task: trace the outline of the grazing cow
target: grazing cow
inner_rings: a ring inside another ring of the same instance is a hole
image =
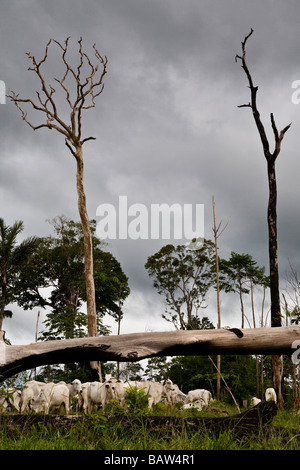
[[[63,404],[67,415],[69,413],[69,409],[70,403],[69,399],[70,395],[69,389],[66,384],[62,383],[58,383],[52,385],[46,384],[47,386],[41,389],[41,390],[37,398],[32,398],[30,402],[30,407],[33,411],[38,412],[43,412],[48,415],[51,407],[60,408]]]
[[[127,394],[126,386],[128,386],[128,384],[125,384],[122,380],[118,379],[112,384],[112,388],[114,392],[114,398],[119,402],[121,406],[125,406],[126,402],[126,398]]]
[[[185,403],[187,400],[187,396],[179,389],[178,385],[174,384],[173,383],[170,379],[168,379],[163,382],[164,390],[164,394],[165,392],[167,402],[172,404],[173,406],[177,403]]]
[[[55,384],[52,382],[48,383],[40,382],[33,380],[25,383],[23,387],[21,392],[20,403],[20,412],[22,413],[26,410],[30,409],[29,405],[32,399],[38,397],[42,388],[44,388],[48,386],[52,386]]]
[[[204,406],[208,407],[209,406],[209,402],[212,401],[212,397],[211,392],[208,391],[204,389],[197,389],[195,390],[189,391],[187,395],[187,401],[189,402],[193,402],[202,400],[204,404]]]
[[[202,410],[203,406],[205,406],[203,400],[196,400],[196,401],[189,403],[187,403],[183,405],[183,409],[196,409],[200,411]]]
[[[85,414],[87,412],[88,406],[88,390],[91,383],[92,382],[86,382],[81,384],[81,391],[79,394],[79,408],[83,407],[82,408]]]
[[[87,390],[86,399],[87,397],[87,410],[89,413],[93,411],[94,407],[100,405],[103,409],[114,397],[114,390],[112,386],[112,381],[108,381],[103,383],[99,382],[92,382],[88,385]]]
[[[72,404],[73,398],[78,398],[78,406],[79,404],[79,400],[80,394],[82,390],[82,385],[80,380],[78,379],[74,379],[71,383],[67,384],[66,384],[69,390],[69,399],[70,407],[72,407]]]
[[[259,404],[261,401],[262,400],[256,397],[252,397],[250,402],[251,406],[255,406]]]
[[[265,397],[266,401],[275,401],[273,402],[277,403],[277,399],[275,390],[273,389],[275,388],[267,388],[265,392]]]

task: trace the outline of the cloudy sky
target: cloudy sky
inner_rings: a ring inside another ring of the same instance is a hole
[[[277,163],[279,254],[280,275],[283,288],[290,259],[296,269],[300,263],[299,188],[300,106],[292,102],[292,82],[300,80],[299,33],[300,4],[298,0],[80,0],[8,0],[0,3],[0,79],[6,84],[6,91],[13,90],[25,98],[32,98],[39,85],[33,72],[27,70],[31,64],[25,52],[30,52],[39,59],[43,58],[45,45],[51,37],[62,42],[70,35],[70,54],[76,61],[78,40],[82,36],[84,49],[92,56],[94,43],[108,61],[104,92],[97,98],[96,108],[84,114],[84,137],[95,136],[96,140],[85,143],[85,181],[89,218],[96,218],[97,206],[112,203],[118,211],[119,196],[127,196],[128,205],[139,203],[148,208],[153,204],[204,204],[204,236],[209,239],[213,237],[212,197],[215,197],[217,220],[229,224],[219,240],[220,256],[229,257],[231,251],[251,254],[260,266],[268,266],[267,212],[268,192],[266,163],[250,109],[236,107],[250,101],[245,74],[234,57],[241,52],[241,42],[253,27],[254,33],[247,44],[247,62],[258,90],[258,107],[273,149],[273,138],[269,115],[273,112],[279,130],[292,121],[292,125],[285,137]],[[53,130],[43,129],[34,132],[21,118],[19,110],[7,99],[5,104],[0,104],[1,137],[0,203],[2,217],[8,225],[23,219],[25,227],[22,237],[50,235],[52,227],[45,221],[61,214],[79,221],[75,180],[75,161],[64,144],[64,137]],[[173,327],[161,318],[164,305],[144,267],[147,258],[170,241],[149,239],[135,240],[109,240],[108,248],[120,262],[129,279],[131,294],[126,303],[122,332],[169,330]],[[8,336],[15,345],[34,341],[37,310],[27,313],[16,307],[14,317],[3,324]],[[241,326],[238,298],[222,296],[222,325]],[[58,51],[54,47],[49,56],[47,72],[48,82],[54,84],[53,77],[60,73]],[[204,313],[216,324],[216,298],[212,296]],[[42,116],[29,110],[28,115],[34,124],[41,123]],[[111,321],[113,333],[117,327]]]

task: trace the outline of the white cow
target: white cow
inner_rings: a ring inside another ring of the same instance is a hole
[[[70,396],[70,392],[68,386],[64,383],[58,383],[56,384],[46,384],[46,387],[41,388],[40,392],[38,396],[30,400],[30,407],[33,411],[38,412],[43,412],[48,415],[51,407],[60,408],[63,404],[67,415],[69,414],[70,402],[69,398]]]
[[[81,392],[81,387],[82,385],[80,380],[78,379],[74,379],[70,384],[66,384],[69,389],[70,395],[70,401],[77,395]]]
[[[128,391],[132,388],[134,387],[138,387],[140,389],[145,388],[146,390],[146,384],[136,381],[128,381],[124,382],[120,379],[116,379],[112,377],[111,377],[109,381],[111,385],[113,392],[115,401],[116,400],[120,403],[121,407],[126,405],[126,399],[128,395]]]
[[[80,380],[79,379],[75,379],[70,383],[68,383],[66,384],[69,390],[69,399],[70,407],[72,407],[72,404],[73,398],[78,398],[78,406],[79,404],[79,400],[80,394],[82,390],[82,385]]]
[[[164,394],[167,402],[172,403],[172,398],[175,385],[176,384],[173,384],[172,380],[168,378],[169,379],[162,380],[161,382],[163,386]]]
[[[267,388],[265,392],[265,397],[266,401],[275,401],[273,402],[277,403],[277,399],[275,390],[273,389],[275,388]]]
[[[196,409],[200,411],[202,410],[202,409],[205,405],[203,400],[196,400],[195,402],[187,403],[183,405],[183,409]]]
[[[251,406],[255,406],[259,404],[261,401],[262,400],[256,397],[252,397],[250,402]]]
[[[88,406],[88,390],[91,383],[92,382],[85,382],[81,384],[81,391],[79,394],[79,408],[83,407],[82,408],[85,414],[87,412]]]
[[[103,383],[99,382],[91,382],[87,387],[86,393],[87,405],[85,408],[90,413],[93,411],[94,407],[99,405],[103,408],[115,397],[114,392],[111,380]]]
[[[126,403],[127,391],[126,387],[128,387],[128,383],[124,383],[121,379],[117,379],[112,385],[112,386],[114,393],[114,398],[119,402],[121,406],[125,406]]]
[[[44,388],[48,386],[53,386],[54,382],[48,383],[41,382],[33,380],[25,383],[23,387],[21,392],[20,403],[20,412],[22,413],[26,410],[30,410],[29,405],[32,399],[38,397],[42,388]]]
[[[191,403],[191,402],[200,401],[200,400],[203,401],[204,405],[204,406],[208,407],[209,406],[209,402],[212,401],[212,396],[210,391],[203,389],[194,389],[196,390],[189,391],[187,395],[187,401]]]
[[[182,392],[179,388],[177,384],[173,384],[173,382],[169,379],[168,379],[163,382],[164,392],[168,403],[172,403],[170,404],[174,405],[177,403],[185,403],[187,400],[187,395]]]

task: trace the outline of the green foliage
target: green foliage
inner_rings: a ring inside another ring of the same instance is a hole
[[[120,373],[120,377],[125,381],[137,381],[141,380],[144,371],[142,365],[138,362],[129,362],[127,363],[123,363],[122,366]]]
[[[84,271],[84,256],[83,237],[81,224],[61,216],[50,221],[54,228],[54,235],[40,239],[39,244],[26,269],[19,277],[18,282],[19,295],[17,299],[18,303],[25,309],[36,307],[51,307],[51,312],[47,314],[45,323],[46,329],[39,339],[48,340],[81,337],[86,336],[87,326],[86,314],[82,313],[81,308],[86,299],[86,291]],[[109,253],[102,250],[102,243],[95,235],[96,225],[94,220],[90,224],[93,237],[94,274],[95,282],[97,318],[99,334],[109,334],[108,329],[102,324],[102,318],[105,313],[111,314],[114,318],[118,314],[122,315],[121,306],[129,294],[128,279],[117,260]],[[50,297],[46,297],[41,294],[43,288],[51,289]]]
[[[197,388],[203,388],[213,392],[213,387],[215,383],[217,373],[212,364],[206,356],[182,356],[171,359],[168,371],[168,377],[179,386],[180,390],[184,393]]]
[[[154,357],[150,359],[148,359],[148,363],[146,368],[145,371],[145,375],[151,379],[153,379],[156,381],[160,381],[166,379],[168,375],[168,371],[167,358],[165,357]]]
[[[200,389],[205,389],[210,390],[214,398],[216,396],[217,378],[217,372],[209,358],[205,356],[187,356],[185,357],[177,357],[172,359],[168,371],[168,375],[171,380],[178,385],[181,390],[186,394],[189,390]],[[255,357],[244,355],[228,355],[221,358],[221,369],[222,375],[235,398],[239,403],[256,395],[256,366]],[[222,400],[232,404],[232,399],[223,382],[221,382],[221,390]],[[217,360],[215,356],[211,357],[216,365]]]
[[[122,421],[111,426],[108,419],[100,413],[93,414],[68,426],[52,429],[45,426],[37,426],[33,429],[11,430],[2,425],[0,436],[0,450],[116,450],[123,451],[136,450],[155,451],[168,450],[173,451],[194,450],[300,450],[300,443],[299,434],[300,426],[299,415],[286,411],[280,411],[273,420],[273,426],[272,430],[256,433],[246,438],[237,438],[232,432],[226,431],[215,435],[209,432],[185,429],[169,432],[169,428],[157,426],[154,433],[152,429],[146,429],[142,421],[135,420],[135,424],[123,426]],[[164,416],[170,416],[170,409],[161,407],[159,415]],[[231,415],[236,413],[235,409],[226,408],[217,403],[221,410],[226,409]],[[200,416],[215,417],[215,413],[207,411],[205,415],[202,411]],[[183,417],[182,412],[178,411],[174,416]]]
[[[12,311],[5,308],[8,304],[14,302],[18,294],[17,280],[20,274],[26,270],[28,262],[39,241],[36,237],[31,237],[24,240],[18,245],[17,240],[18,235],[22,232],[24,227],[22,221],[17,221],[11,226],[7,226],[2,218],[0,218],[0,331],[2,328],[2,324],[5,317],[12,317]]]
[[[253,286],[260,286],[265,289],[270,286],[270,278],[265,275],[265,267],[259,268],[250,254],[239,254],[231,251],[231,255],[230,260],[220,259],[219,263],[220,273],[220,289],[224,290],[226,293],[230,292],[234,292],[238,293],[240,298],[242,319],[241,326],[244,329],[245,319],[246,318],[244,311],[243,298],[243,294],[249,294],[250,290],[253,292]],[[253,326],[255,326],[255,320],[253,317]]]
[[[170,244],[162,247],[160,251],[149,257],[145,265],[150,277],[154,278],[154,286],[157,290],[159,294],[164,296],[166,307],[165,315],[162,315],[164,319],[173,323],[179,329],[195,329],[199,328],[199,324],[198,309],[204,306],[207,294],[210,287],[214,284],[215,280],[214,245],[210,240],[204,240],[203,245],[196,250],[191,250],[184,245],[174,246]]]
[[[149,395],[145,391],[146,388],[140,388],[136,386],[130,386],[124,388],[127,392],[126,402],[128,409],[128,413],[132,415],[137,415],[148,414],[149,411],[148,406],[148,399]]]

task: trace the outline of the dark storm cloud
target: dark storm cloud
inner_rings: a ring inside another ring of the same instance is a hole
[[[266,164],[250,108],[236,108],[250,100],[245,74],[234,58],[241,50],[241,42],[253,27],[254,33],[247,45],[247,60],[254,82],[258,87],[258,104],[272,147],[273,139],[269,116],[273,111],[279,130],[292,121],[292,127],[285,136],[277,163],[280,266],[283,276],[289,258],[300,264],[299,248],[298,129],[300,118],[300,107],[291,102],[292,82],[300,78],[300,68],[298,58],[300,5],[298,1],[259,0],[93,0],[83,1],[65,0],[48,2],[35,0],[11,1],[0,5],[0,79],[5,81],[7,87],[26,97],[33,97],[38,84],[32,72],[26,71],[30,64],[25,53],[29,51],[42,59],[46,43],[52,37],[60,41],[71,35],[70,58],[76,59],[78,39],[82,36],[84,46],[90,54],[94,41],[101,53],[108,56],[108,70],[102,95],[98,98],[95,110],[86,112],[84,119],[86,134],[97,138],[85,145],[85,177],[89,218],[95,218],[98,204],[115,203],[120,195],[127,195],[130,204],[174,203],[205,204],[205,236],[212,239],[212,195],[215,199],[218,219],[230,223],[219,240],[221,256],[228,257],[231,250],[251,254],[260,265],[268,266],[267,224],[266,219],[268,193]],[[49,234],[52,228],[44,221],[61,214],[78,220],[75,186],[75,161],[65,146],[63,137],[54,131],[42,130],[34,132],[23,122],[17,109],[7,100],[7,105],[0,105],[1,135],[0,203],[2,216],[8,224],[19,218],[25,223],[24,236]],[[149,318],[155,318],[154,329],[170,328],[168,324],[158,320],[164,307],[144,268],[147,258],[165,244],[165,240],[110,240],[108,247],[118,259],[129,278],[132,294],[128,300],[126,328],[130,331],[149,328]],[[19,341],[23,331],[27,339],[34,327],[35,315],[33,311],[30,332],[26,330],[25,314],[18,310],[14,320],[6,322],[5,327],[13,340]],[[223,300],[225,325],[240,326],[239,314],[233,315],[228,298]],[[60,71],[57,53],[53,51],[49,56],[48,68],[54,76]],[[211,298],[209,311],[215,322],[215,299]],[[37,123],[42,117],[30,112],[30,117]]]

